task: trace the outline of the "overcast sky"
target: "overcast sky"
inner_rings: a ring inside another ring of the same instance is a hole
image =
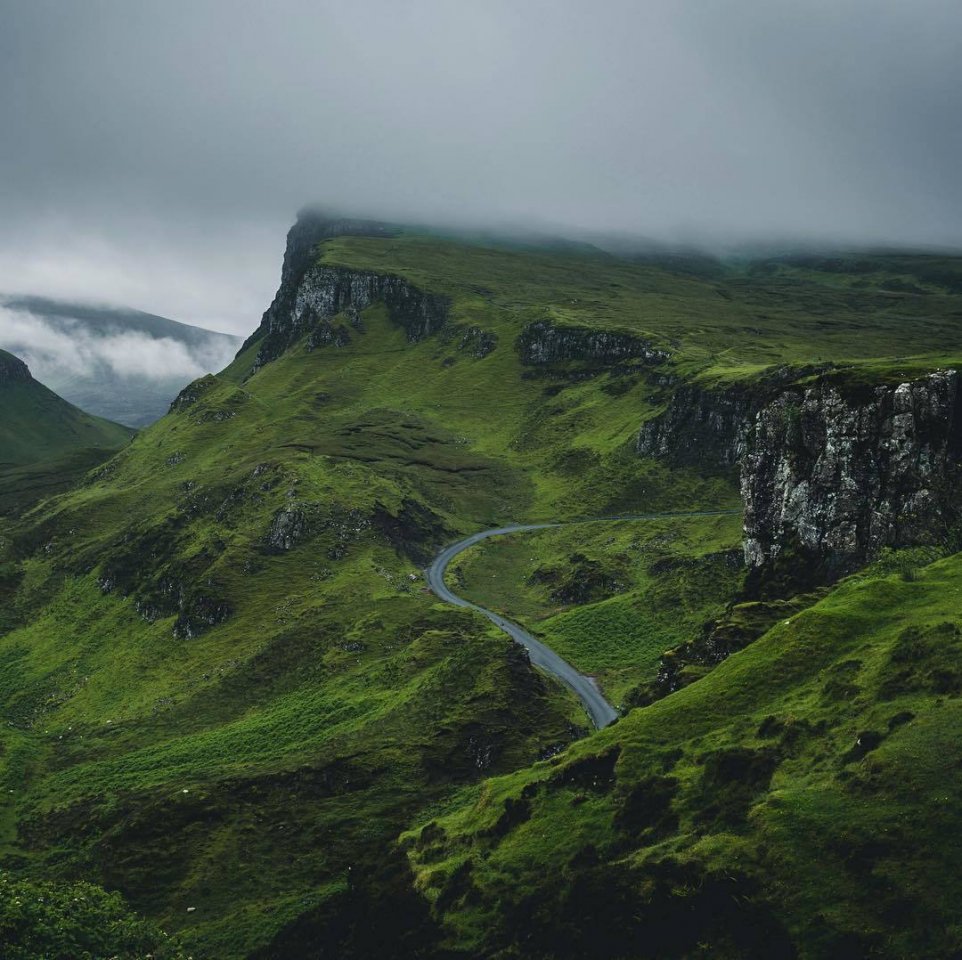
[[[0,292],[25,292],[122,304],[240,334],[252,330],[277,287],[285,231],[299,206],[315,201],[374,216],[462,222],[514,222],[637,232],[651,237],[731,241],[792,238],[849,242],[962,245],[962,1],[947,0],[424,0],[0,0]]]

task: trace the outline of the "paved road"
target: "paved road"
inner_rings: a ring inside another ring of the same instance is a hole
[[[610,724],[618,717],[618,713],[601,694],[594,679],[580,673],[562,657],[517,624],[496,613],[462,598],[449,589],[444,580],[446,569],[454,557],[480,541],[494,536],[556,527],[570,524],[554,523],[510,525],[478,532],[446,547],[434,560],[426,571],[427,581],[433,592],[441,599],[456,606],[473,609],[481,613],[528,651],[532,663],[554,676],[571,689],[579,699],[596,727],[601,728]],[[675,517],[708,516],[734,514],[741,511],[725,510],[616,516],[569,522],[573,524],[660,519]]]

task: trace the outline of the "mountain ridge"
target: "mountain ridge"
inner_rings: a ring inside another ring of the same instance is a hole
[[[520,624],[587,676],[624,715],[604,731],[589,734],[583,711],[478,614],[441,605],[423,589],[421,568],[439,547],[485,528],[602,515],[739,508],[737,397],[830,383],[843,367],[854,413],[904,370],[957,369],[962,352],[951,261],[912,275],[926,294],[887,289],[913,265],[884,258],[850,274],[796,263],[730,265],[712,278],[596,254],[503,249],[408,232],[320,237],[305,228],[288,258],[267,321],[225,370],[190,384],[165,415],[75,488],[4,530],[0,551],[0,658],[16,666],[0,693],[0,788],[15,790],[0,829],[0,862],[63,882],[81,875],[124,893],[135,909],[177,932],[195,956],[282,958],[326,953],[358,958],[591,957],[726,958],[951,955],[959,817],[941,802],[944,744],[957,741],[960,562],[950,535],[913,547],[894,539],[852,573],[802,585],[796,573],[772,578],[770,596],[751,597],[738,513],[575,525],[494,538],[460,553],[449,574],[459,596]],[[406,324],[391,291],[411,289],[445,304],[428,327]],[[789,416],[774,459],[809,469]],[[896,455],[910,434],[891,434]]]

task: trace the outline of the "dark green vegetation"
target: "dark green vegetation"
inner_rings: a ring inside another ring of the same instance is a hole
[[[718,957],[951,956],[957,945],[958,787],[945,745],[955,743],[958,557],[897,556],[805,601],[743,602],[737,516],[575,526],[488,543],[459,563],[467,594],[532,626],[625,706],[643,703],[608,730],[589,736],[577,706],[480,617],[435,603],[417,573],[441,543],[502,522],[739,505],[733,475],[639,459],[634,442],[641,421],[660,412],[680,379],[747,378],[768,365],[832,360],[867,378],[962,357],[958,266],[951,258],[865,257],[847,272],[819,262],[703,264],[693,273],[577,250],[523,251],[404,234],[328,239],[315,254],[327,266],[401,276],[431,296],[420,317],[443,322],[417,334],[403,296],[254,338],[224,373],[195,382],[164,417],[70,491],[3,529],[0,562],[0,857],[17,876],[68,884],[83,878],[121,892],[135,910],[176,933],[194,957]],[[654,689],[665,651],[719,632],[739,633],[741,650],[714,668],[687,669],[675,693]]]
[[[134,432],[128,428],[88,414],[67,402],[31,377],[25,364],[13,355],[0,350],[0,509],[0,513],[18,513],[41,497],[64,489],[91,468],[106,459],[127,442]]]
[[[111,957],[117,960],[142,960],[145,956],[158,960],[186,960],[187,956],[168,935],[152,924],[132,914],[119,895],[106,893],[103,889],[87,883],[58,884],[14,879],[6,874],[0,874],[0,942],[5,960],[76,960],[83,957]]]
[[[698,681],[549,760],[505,778],[489,781],[405,838],[422,890],[440,906],[452,942],[468,951],[500,949],[528,957],[695,956],[708,943],[710,956],[745,957],[955,956],[959,948],[957,895],[962,784],[953,746],[962,734],[962,635],[958,621],[962,562],[957,555],[916,570],[911,577],[870,571],[840,585],[819,603],[781,623]]]

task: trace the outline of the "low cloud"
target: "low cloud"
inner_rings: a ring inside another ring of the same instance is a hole
[[[177,379],[186,382],[224,367],[232,358],[234,350],[230,342],[212,338],[204,344],[190,347],[172,338],[153,338],[141,333],[118,332],[94,336],[78,322],[64,319],[54,324],[29,312],[0,307],[0,347],[18,356],[27,363],[36,380],[56,382],[69,377],[91,377],[102,371],[127,379],[138,378],[154,381]]]

